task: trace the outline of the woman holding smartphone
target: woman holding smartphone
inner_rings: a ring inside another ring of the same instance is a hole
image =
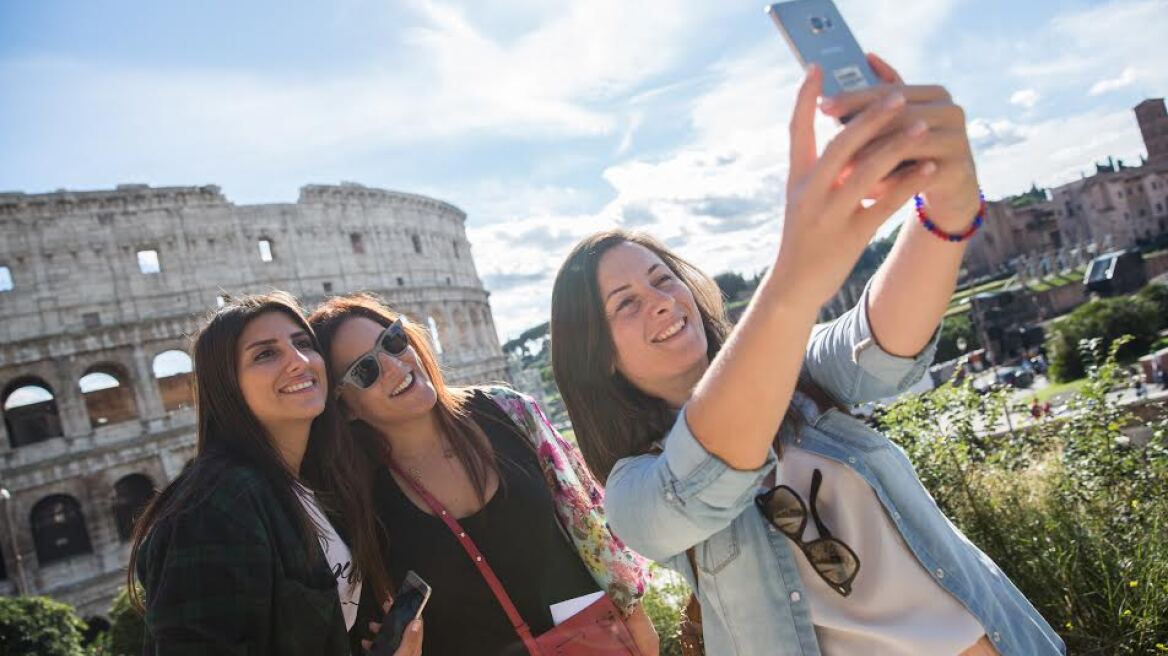
[[[825,100],[825,113],[855,116],[818,156],[812,127],[822,72],[811,67],[798,95],[791,126],[791,158],[786,211],[778,254],[737,327],[728,330],[719,292],[711,279],[649,237],[614,230],[587,238],[570,253],[555,281],[551,322],[553,370],[586,460],[607,487],[606,508],[613,531],[635,550],[684,574],[700,600],[706,649],[711,654],[1003,654],[1025,656],[1063,653],[1063,643],[1006,576],[941,514],[903,453],[881,435],[834,406],[898,395],[923,376],[933,356],[938,325],[953,290],[969,230],[980,213],[978,188],[962,112],[941,87],[906,86],[889,66],[873,56],[869,60],[886,85]],[[913,222],[903,227],[891,253],[853,309],[828,325],[814,326],[818,310],[840,286],[878,227],[918,190],[932,228]]]
[[[329,363],[335,391],[355,441],[374,468],[373,495],[377,516],[391,534],[384,562],[396,580],[412,569],[432,587],[432,594],[423,614],[427,628],[427,655],[523,654],[531,637],[553,630],[555,623],[551,606],[565,602],[605,603],[604,594],[622,616],[637,650],[645,656],[657,656],[657,635],[639,603],[645,584],[644,562],[611,535],[603,515],[603,494],[573,446],[557,434],[533,400],[505,387],[457,388],[445,384],[425,329],[366,294],[331,298],[309,316]],[[492,571],[499,585],[490,584],[484,565]]]
[[[385,599],[387,580],[380,563],[378,530],[349,440],[338,439],[340,424],[328,391],[328,375],[315,338],[294,298],[280,292],[233,301],[216,311],[194,341],[194,367],[198,415],[196,456],[183,471],[147,508],[135,528],[128,576],[131,591],[136,578],[141,581],[145,598],[133,597],[145,617],[145,653],[162,655],[337,656],[361,652],[355,627],[359,600]],[[422,635],[416,622],[395,656],[420,656]]]

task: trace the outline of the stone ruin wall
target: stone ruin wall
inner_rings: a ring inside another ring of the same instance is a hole
[[[83,617],[103,617],[125,573],[129,519],[150,489],[172,480],[194,452],[194,420],[189,387],[189,357],[182,366],[191,335],[222,296],[281,289],[293,293],[309,308],[329,295],[361,290],[379,293],[397,309],[436,330],[444,369],[453,384],[506,380],[506,370],[485,291],[476,272],[461,210],[442,201],[344,183],[340,186],[305,186],[295,204],[234,205],[215,186],[159,188],[127,184],[110,191],[0,194],[0,402],[0,484],[12,494],[0,513],[1,594],[46,594],[76,605]],[[88,376],[106,380],[104,388],[82,392],[80,381]],[[261,257],[260,240],[266,241],[270,258]],[[30,388],[40,396],[27,403]]]

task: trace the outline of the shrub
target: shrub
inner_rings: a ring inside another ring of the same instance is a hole
[[[1134,296],[1092,300],[1055,322],[1047,343],[1047,350],[1051,357],[1049,373],[1054,381],[1065,382],[1083,377],[1086,371],[1086,364],[1081,356],[1081,344],[1084,340],[1101,339],[1101,348],[1106,352],[1114,341],[1125,334],[1132,337],[1116,354],[1120,362],[1130,362],[1143,355],[1157,338],[1158,325],[1161,321],[1156,303],[1149,297]]]
[[[1003,393],[980,397],[968,383],[963,387],[945,386],[927,395],[903,399],[886,410],[879,419],[885,432],[904,448],[945,514],[1001,567],[1067,642],[1069,654],[1157,654],[1168,641],[1168,434],[1168,421],[1155,424],[1153,441],[1145,447],[1131,447],[1122,431],[1133,419],[1124,408],[1107,399],[1107,391],[1123,375],[1116,356],[1130,342],[1126,338],[1113,341],[1107,358],[1100,358],[1102,340],[1089,340],[1082,355],[1089,375],[1066,420],[1045,422],[1026,430],[986,434],[1005,411],[1008,397]]]
[[[110,612],[111,627],[108,634],[109,638],[108,652],[109,656],[137,656],[143,653],[143,640],[145,628],[142,616],[131,606],[127,588],[123,588],[121,592],[115,597]]]
[[[66,604],[42,597],[23,596],[12,598],[6,597],[0,598],[0,656],[83,656],[82,635],[86,627],[85,623],[75,615],[73,608]]]
[[[660,640],[660,656],[681,656],[680,627],[681,613],[690,594],[690,589],[681,576],[663,567],[653,564],[651,568],[652,574],[652,581],[643,602],[647,614],[653,623]]]

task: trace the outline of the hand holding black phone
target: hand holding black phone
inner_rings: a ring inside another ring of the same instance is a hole
[[[407,627],[420,616],[431,594],[431,587],[414,572],[410,571],[393,598],[392,604],[382,620],[380,630],[369,650],[370,656],[393,656],[401,644]]]

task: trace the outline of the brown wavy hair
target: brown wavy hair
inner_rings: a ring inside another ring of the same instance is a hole
[[[651,452],[653,443],[666,435],[675,421],[676,414],[663,400],[641,391],[615,368],[615,348],[605,313],[597,275],[601,257],[613,247],[626,243],[639,245],[654,253],[693,294],[707,340],[707,357],[713,361],[730,332],[721,291],[711,277],[646,233],[614,229],[596,233],[580,241],[572,250],[558,272],[553,287],[550,333],[553,374],[572,423],[579,446],[588,466],[603,483],[619,459]],[[801,376],[797,388],[822,405],[835,405],[813,382]],[[796,422],[800,419],[793,408],[789,408],[784,422]]]
[[[288,469],[265,428],[246,403],[238,381],[237,349],[239,336],[253,319],[270,312],[279,312],[291,318],[311,337],[315,349],[323,355],[322,347],[294,296],[280,291],[235,299],[212,313],[193,341],[193,357],[197,423],[196,455],[179,476],[150,502],[134,526],[127,578],[132,605],[141,613],[145,605],[135,581],[137,560],[143,541],[155,526],[203,502],[215,488],[226,468],[241,463],[258,471],[271,484],[278,500],[299,529],[308,555],[319,549],[319,531],[295,495],[295,473]],[[357,578],[380,599],[386,596],[389,586],[378,546],[383,534],[373,515],[370,470],[363,457],[342,434],[344,430],[333,394],[327,394],[325,410],[313,420],[299,475],[345,535],[353,556]]]
[[[348,320],[361,317],[386,327],[401,318],[408,340],[437,393],[436,413],[440,429],[449,440],[451,447],[470,479],[480,503],[485,504],[490,476],[499,474],[496,457],[487,437],[472,415],[470,402],[475,392],[475,388],[448,386],[431,346],[428,330],[405,315],[395,311],[378,296],[366,292],[329,298],[307,317],[320,342],[326,363],[332,366],[331,351],[339,327]],[[350,433],[363,451],[379,466],[390,453],[390,446],[374,428],[363,421],[355,419],[348,424]]]

